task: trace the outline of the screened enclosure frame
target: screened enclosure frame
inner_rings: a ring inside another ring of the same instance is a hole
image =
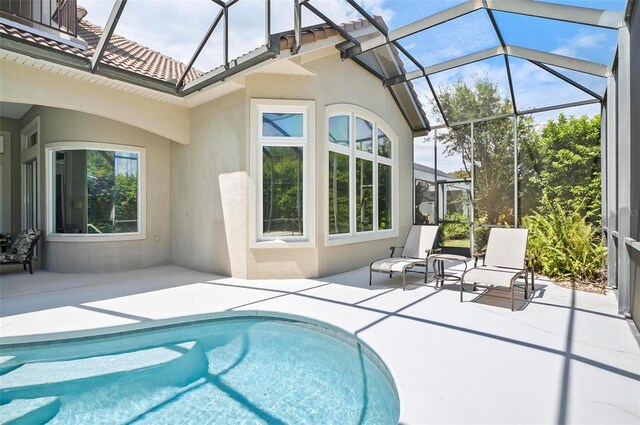
[[[510,100],[513,107],[513,113],[504,116],[517,116],[553,110],[598,103],[602,103],[603,97],[573,79],[554,70],[550,65],[599,77],[609,77],[611,73],[611,66],[582,59],[542,51],[506,43],[501,30],[494,16],[495,11],[565,22],[613,30],[618,30],[625,22],[625,13],[529,0],[520,0],[516,2],[508,0],[468,0],[463,3],[396,29],[390,32],[353,0],[345,0],[359,13],[381,34],[361,42],[350,40],[340,45],[342,59],[356,59],[385,45],[390,45],[401,51],[418,70],[391,76],[379,72],[375,74],[387,88],[420,78],[425,80],[433,97],[435,105],[443,119],[443,123],[439,125],[429,124],[431,129],[442,128],[503,117],[503,116],[479,117],[468,121],[450,122],[447,117],[431,80],[434,74],[495,57],[503,56],[507,74]],[[398,42],[405,38],[480,10],[485,10],[499,42],[498,46],[465,55],[429,66],[424,66]],[[510,64],[511,57],[523,59],[567,83],[588,95],[592,99],[538,108],[519,110],[517,104]],[[312,0],[300,0],[306,5]],[[337,27],[335,23],[328,21],[330,25]]]
[[[433,74],[496,57],[503,57],[508,80],[510,98],[515,116],[539,112],[542,108],[524,110],[518,107],[510,63],[511,58],[523,59],[588,95],[588,100],[545,107],[544,111],[601,102],[603,97],[574,79],[554,70],[552,66],[600,77],[611,76],[611,66],[507,43],[493,12],[498,12],[614,30],[625,24],[625,13],[530,0],[469,0],[389,32],[383,21],[372,16],[355,0],[346,0],[347,4],[369,24],[371,29],[367,35],[359,39],[344,27],[331,20],[323,11],[313,5],[313,0],[293,0],[293,30],[272,35],[272,0],[264,0],[264,31],[263,44],[250,52],[233,59],[229,57],[229,11],[242,0],[211,0],[219,9],[178,78],[165,80],[146,76],[104,63],[103,58],[128,2],[124,0],[114,0],[112,10],[92,56],[84,59],[38,45],[31,45],[3,36],[3,48],[130,83],[180,97],[186,96],[214,84],[223,82],[241,72],[246,71],[281,54],[280,38],[285,35],[293,39],[289,52],[291,56],[299,54],[303,41],[303,33],[328,25],[346,40],[337,46],[344,60],[351,59],[380,80],[389,91],[415,136],[425,135],[431,128],[459,125],[463,123],[450,120],[446,115],[432,81]],[[400,42],[405,38],[476,12],[484,11],[490,22],[498,42],[496,46],[425,67]],[[215,30],[221,28],[223,32],[222,41],[222,65],[198,76],[189,75]],[[424,80],[434,100],[434,106],[442,117],[443,123],[429,123],[410,81]],[[303,28],[303,8],[326,23]],[[417,69],[407,73],[401,54]],[[485,119],[494,117],[473,117]]]

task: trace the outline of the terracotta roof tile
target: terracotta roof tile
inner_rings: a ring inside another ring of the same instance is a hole
[[[114,33],[109,43],[102,58],[102,63],[149,77],[166,81],[179,79],[186,65],[176,60]],[[103,29],[99,26],[83,20],[77,23],[77,37],[85,41],[88,46],[85,50],[60,42],[53,40],[4,24],[0,24],[0,33],[11,37],[75,55],[87,59],[91,58],[100,39]],[[192,68],[184,81],[189,81],[203,74],[201,71]]]

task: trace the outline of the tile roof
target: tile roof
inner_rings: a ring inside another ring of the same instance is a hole
[[[165,81],[178,80],[186,68],[185,64],[170,57],[114,33],[111,38],[102,58],[103,63],[122,69]],[[91,23],[85,20],[78,22],[77,35],[88,43],[92,55],[98,43],[103,30],[100,26]],[[202,72],[192,68],[186,78],[187,82],[200,76]]]
[[[302,34],[302,44],[308,44],[340,34],[338,31],[332,27],[326,24],[321,24],[316,26],[303,29]],[[363,18],[363,19],[356,20],[340,24],[340,26],[347,32],[353,32],[363,28],[372,26],[368,20]],[[289,31],[280,35],[280,50],[287,50],[292,48],[294,44],[294,36],[292,31]],[[386,26],[386,25],[380,16],[373,16],[381,24]]]
[[[186,67],[183,63],[117,34],[113,34],[102,58],[102,63],[121,69],[164,81],[178,80]],[[83,19],[77,25],[77,37],[87,42],[87,49],[83,49],[20,29],[8,25],[0,22],[0,34],[71,54],[86,59],[91,59],[102,34],[103,28]],[[186,78],[187,82],[203,74],[201,71],[192,68]]]

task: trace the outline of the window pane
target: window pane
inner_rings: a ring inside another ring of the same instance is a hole
[[[382,156],[386,158],[391,158],[391,141],[382,131],[378,129],[378,155]]]
[[[130,233],[139,231],[138,214],[138,153],[89,150],[68,150],[55,152],[55,170],[54,193],[55,207],[53,213],[57,233],[91,233],[95,234],[116,233]]]
[[[349,194],[349,156],[333,152],[329,152],[329,234],[350,233],[349,207],[350,203]]]
[[[382,164],[378,164],[378,229],[392,229],[392,190],[391,186],[392,180],[391,166]]]
[[[372,123],[361,118],[356,118],[356,148],[361,151],[372,153],[372,142],[373,136]]]
[[[303,137],[303,114],[299,113],[264,113],[262,116],[262,135],[266,137]]]
[[[356,160],[356,231],[360,232],[373,230],[373,162],[358,158]]]
[[[349,147],[349,116],[345,115],[329,117],[329,142],[337,144],[341,146]]]
[[[303,236],[303,147],[273,147],[263,147],[263,236]]]

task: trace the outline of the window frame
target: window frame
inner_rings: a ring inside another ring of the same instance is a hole
[[[260,99],[250,99],[250,147],[249,151],[250,159],[249,209],[250,217],[249,248],[306,248],[315,247],[315,203],[316,193],[311,191],[315,186],[315,102],[302,100]],[[303,222],[303,231],[301,236],[274,236],[264,235],[263,228],[263,163],[262,156],[263,148],[268,146],[277,147],[301,147],[303,154],[302,212]],[[291,137],[263,136],[262,117],[264,113],[282,113],[303,114],[302,137]]]
[[[94,142],[71,141],[46,144],[45,151],[46,195],[46,221],[47,227],[46,240],[52,242],[108,242],[146,239],[146,149],[142,147],[127,145],[111,144]],[[60,151],[68,151],[71,150],[112,151],[134,153],[138,154],[138,202],[137,211],[139,227],[137,232],[100,234],[76,233],[55,233],[55,219],[54,215],[55,207],[55,154]]]
[[[378,115],[360,106],[349,104],[337,104],[327,106],[325,123],[326,129],[323,141],[327,144],[326,152],[324,192],[325,212],[325,246],[333,246],[392,238],[397,238],[399,234],[398,228],[399,196],[398,136],[388,124]],[[349,233],[331,234],[329,220],[330,216],[329,159],[329,151],[349,156]],[[358,232],[356,228],[357,224],[356,209],[356,170],[357,158],[372,161],[374,194],[373,195],[373,230]],[[391,188],[392,192],[391,201],[392,227],[388,229],[379,229],[379,217],[378,204],[379,200],[378,169],[380,163],[391,167]],[[347,147],[336,144],[329,141],[329,124],[330,118],[342,115],[349,115],[349,146]],[[356,118],[360,118],[372,123],[372,153],[356,149],[355,139],[356,127]],[[378,129],[380,129],[391,142],[391,158],[387,158],[378,154]]]

